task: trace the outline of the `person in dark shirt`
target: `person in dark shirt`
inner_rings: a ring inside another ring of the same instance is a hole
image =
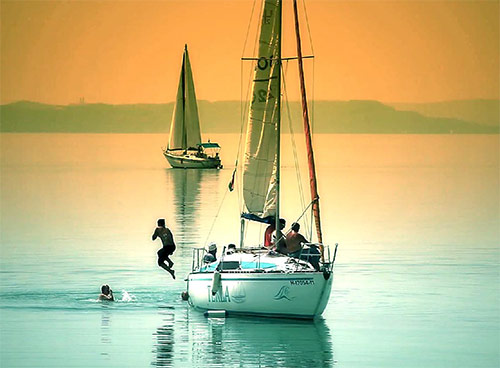
[[[209,247],[208,245],[208,250],[204,257],[203,258],[203,262],[207,263],[211,263],[216,261],[217,259],[217,244],[213,243],[210,243]]]
[[[158,219],[157,223],[158,225],[154,232],[152,236],[153,241],[158,237],[161,239],[163,246],[157,253],[158,255],[158,265],[166,270],[175,280],[175,270],[171,269],[174,264],[174,262],[168,257],[173,254],[176,248],[174,241],[172,232],[166,227],[165,223],[165,219]],[[165,260],[168,264],[168,267],[165,263]]]

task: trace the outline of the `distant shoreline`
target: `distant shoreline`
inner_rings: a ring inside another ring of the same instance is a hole
[[[358,100],[354,101],[315,101],[310,113],[314,118],[313,127],[314,133],[325,134],[500,134],[500,100],[464,100],[443,102],[408,104],[404,103],[386,104],[375,101]],[[39,133],[142,134],[169,133],[173,108],[173,103],[157,104],[131,104],[117,105],[101,104],[51,105],[25,101],[0,105],[0,133]],[[230,101],[210,102],[201,100],[199,104],[200,123],[204,134],[219,133],[239,133],[241,128],[241,105],[239,101]],[[302,131],[302,120],[299,102],[289,102],[293,123],[292,128],[294,132]],[[290,131],[288,112],[284,111],[283,130],[286,134]]]

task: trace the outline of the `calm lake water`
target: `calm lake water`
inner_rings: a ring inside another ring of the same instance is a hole
[[[332,295],[323,316],[315,322],[251,318],[208,319],[181,300],[180,293],[186,288],[183,279],[191,268],[191,249],[215,240],[221,246],[239,239],[238,193],[226,193],[237,150],[238,135],[214,135],[211,139],[223,145],[223,171],[171,170],[159,149],[168,142],[164,135],[1,134],[0,367],[333,367],[496,367],[500,365],[499,135],[458,136],[404,135],[326,135],[315,137],[325,242],[339,245]],[[294,167],[293,142],[285,138],[282,208],[289,225],[301,213],[302,199],[296,181],[308,183],[305,169],[298,180]],[[161,244],[150,241],[157,217],[165,217],[179,247],[173,258],[178,277],[174,280],[156,265],[156,251]],[[102,283],[110,283],[118,300],[114,303],[95,302]],[[256,228],[253,241],[259,241],[263,230]],[[308,221],[303,222],[304,233],[309,233]],[[297,137],[298,151],[304,146]]]

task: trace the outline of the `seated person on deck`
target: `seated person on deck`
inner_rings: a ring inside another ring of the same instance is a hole
[[[299,233],[300,227],[299,223],[293,223],[290,232],[286,236],[286,251],[289,257],[299,258],[308,262],[317,270],[319,270],[319,259],[318,255],[320,254],[316,246],[309,246],[308,248],[302,249],[305,243],[308,243],[304,236]]]
[[[203,262],[206,263],[210,263],[215,262],[217,258],[216,257],[217,247],[215,243],[211,243],[209,246],[208,250],[204,257],[203,258]]]
[[[264,246],[267,248],[271,248],[274,244],[276,242],[275,235],[276,226],[274,221],[266,228],[264,236]],[[286,220],[281,218],[280,219],[280,230],[283,230],[286,224]]]
[[[234,244],[229,244],[226,251],[226,255],[234,254],[236,251],[236,245]]]

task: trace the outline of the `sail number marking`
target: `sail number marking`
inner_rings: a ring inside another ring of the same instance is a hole
[[[299,279],[297,280],[290,280],[290,284],[293,285],[302,286],[311,285],[315,285],[314,280],[310,279]]]

